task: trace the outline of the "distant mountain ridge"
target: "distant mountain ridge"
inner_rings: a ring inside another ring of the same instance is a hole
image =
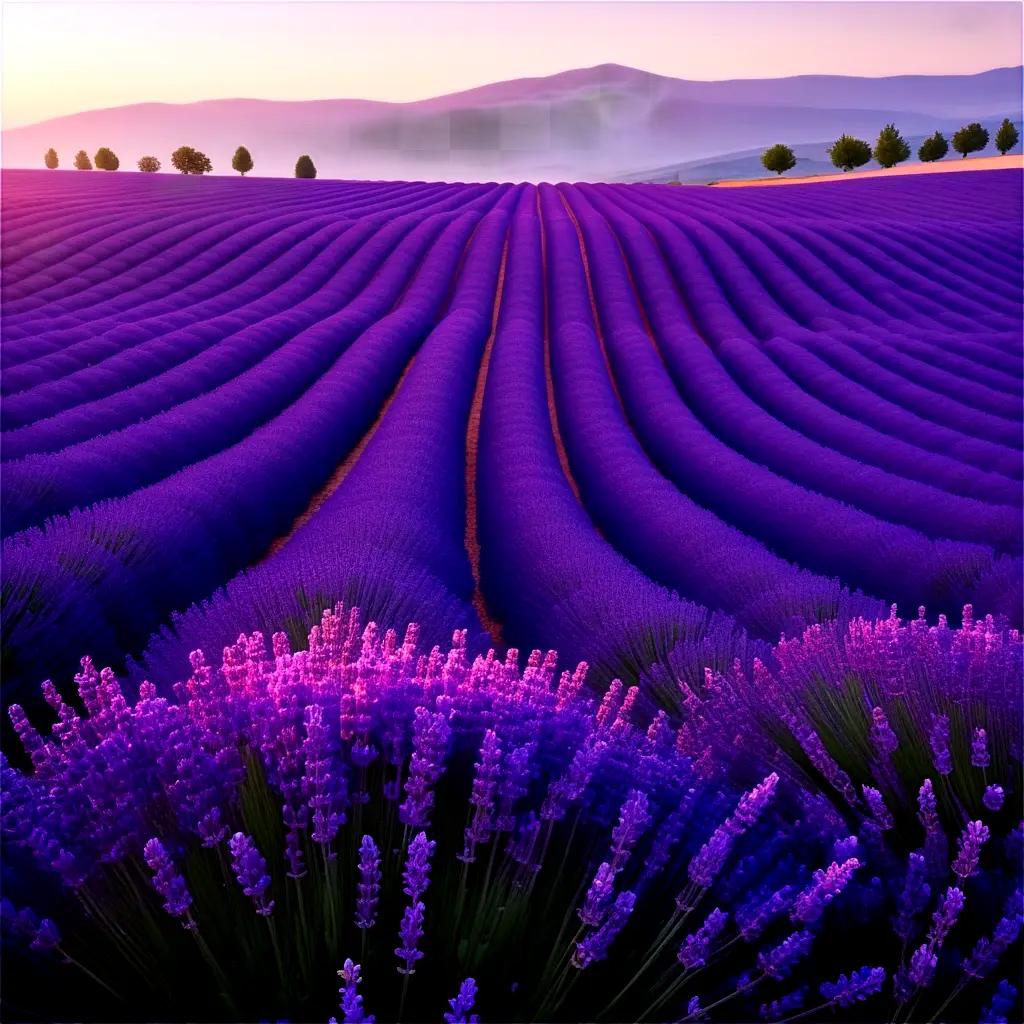
[[[110,146],[120,156],[122,168],[132,168],[139,155],[154,153],[168,166],[170,151],[186,143],[209,153],[216,173],[230,173],[230,157],[237,145],[246,145],[254,155],[256,176],[291,174],[298,154],[310,153],[323,177],[548,180],[587,180],[628,177],[646,167],[678,165],[756,149],[781,140],[797,146],[849,132],[873,139],[884,122],[895,121],[907,137],[951,130],[970,119],[1021,118],[1022,67],[999,68],[973,75],[866,78],[824,75],[708,82],[671,78],[613,63],[546,76],[493,83],[447,95],[406,103],[353,99],[294,101],[222,99],[185,104],[148,103],[82,112],[2,132],[3,166],[41,166],[43,151],[54,145],[67,168],[76,150]]]

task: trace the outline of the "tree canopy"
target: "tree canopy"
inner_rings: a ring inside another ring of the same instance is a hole
[[[78,150],[74,159],[74,167],[79,170],[92,170],[92,163],[87,153],[83,150]]]
[[[51,148],[47,150],[44,156],[44,160],[45,166],[49,169],[56,169],[59,165],[59,160],[58,155],[54,148]]]
[[[236,150],[232,159],[232,168],[243,176],[254,168],[253,158],[247,148],[243,146],[239,146]]]
[[[96,168],[108,171],[116,171],[119,167],[119,160],[112,150],[107,147],[102,147],[97,150],[94,159],[94,164]]]
[[[918,159],[923,162],[932,162],[943,159],[947,155],[949,148],[948,140],[937,130],[933,135],[928,137],[923,141],[918,150]]]
[[[883,127],[877,140],[873,154],[876,161],[884,168],[890,168],[908,159],[911,153],[910,148],[894,124],[890,123]]]
[[[970,153],[982,150],[987,146],[989,139],[989,133],[976,121],[963,127],[953,134],[952,141],[953,149],[964,157]]]
[[[1013,123],[1005,117],[995,135],[995,145],[1000,154],[1004,155],[1017,144],[1019,137],[1018,131]]]
[[[297,161],[295,167],[295,177],[310,179],[316,178],[317,172],[315,165],[309,155],[301,155]]]
[[[796,163],[796,158],[792,150],[784,144],[775,144],[764,151],[761,157],[761,161],[766,170],[780,174],[794,167]]]
[[[193,175],[201,175],[212,171],[212,165],[210,160],[204,153],[188,146],[181,146],[172,153],[171,160],[172,166],[182,174]]]
[[[159,171],[161,167],[161,163],[159,159],[154,156],[144,156],[139,159],[137,164],[139,171],[147,173],[154,173]]]
[[[845,172],[865,164],[871,159],[871,148],[866,141],[853,137],[844,134],[832,144],[828,152],[833,165]]]

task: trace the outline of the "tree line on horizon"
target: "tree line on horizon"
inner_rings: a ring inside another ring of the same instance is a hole
[[[827,151],[833,165],[845,172],[864,165],[873,157],[884,168],[890,168],[908,159],[912,149],[892,122],[883,127],[873,149],[867,141],[844,134],[834,141]],[[971,153],[985,149],[989,142],[989,132],[979,122],[971,122],[952,134],[952,148],[964,158]],[[760,158],[765,169],[780,175],[796,165],[796,156],[790,147],[780,143],[767,148]],[[917,151],[918,159],[925,164],[943,159],[949,151],[950,143],[941,132],[937,131],[922,142]],[[1003,156],[1018,143],[1019,133],[1009,118],[1005,118],[995,133],[994,145]]]
[[[192,147],[182,145],[170,155],[171,166],[180,173],[188,175],[200,175],[212,172],[212,163],[206,154]],[[116,171],[120,166],[120,160],[109,147],[100,147],[91,160],[86,150],[79,150],[74,157],[72,165],[76,170],[90,170],[94,168],[109,171]],[[234,153],[231,163],[232,169],[244,176],[254,168],[254,161],[248,149],[240,145]],[[310,156],[304,153],[296,162],[294,174],[296,178],[313,179],[317,177],[317,170]],[[137,160],[138,171],[146,173],[154,173],[161,170],[161,161],[156,156],[146,155]],[[59,168],[59,155],[51,146],[44,155],[44,165],[52,170]]]

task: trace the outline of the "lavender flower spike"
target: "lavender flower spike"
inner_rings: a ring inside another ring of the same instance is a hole
[[[977,874],[981,848],[989,838],[990,833],[988,827],[978,820],[968,823],[959,840],[959,851],[952,865],[953,872],[963,880]]]
[[[634,845],[651,822],[651,817],[648,812],[649,802],[646,794],[638,790],[632,790],[621,809],[619,819],[612,833],[612,867],[616,872],[622,867]]]
[[[686,969],[695,969],[706,964],[712,942],[717,938],[724,928],[728,919],[728,914],[715,907],[708,916],[700,928],[685,938],[677,954],[677,959]]]
[[[236,832],[229,841],[229,848],[232,855],[232,866],[237,879],[245,894],[253,899],[256,906],[257,913],[263,916],[271,916],[275,901],[266,899],[266,893],[271,884],[271,878],[267,872],[267,864],[250,837],[240,832]]]
[[[1019,994],[1018,989],[1007,980],[1003,979],[999,983],[990,1003],[982,1012],[979,1024],[1008,1024]]]
[[[812,882],[797,896],[791,917],[796,922],[811,924],[817,921],[828,904],[845,889],[853,874],[860,866],[860,861],[856,858],[851,858],[840,864],[835,862],[824,870],[819,869],[814,873]]]
[[[992,784],[986,787],[982,798],[982,802],[985,808],[993,812],[997,812],[1002,808],[1005,798],[1005,793],[1002,787],[996,784]]]
[[[866,966],[851,973],[849,978],[842,973],[836,981],[823,983],[819,990],[823,998],[827,1000],[829,1005],[846,1008],[863,1001],[881,991],[887,974],[883,968]]]
[[[425,955],[418,948],[419,942],[423,935],[423,928],[425,909],[423,902],[417,902],[407,907],[400,926],[399,935],[402,945],[394,950],[396,955],[406,966],[398,968],[398,973],[405,975],[411,975],[415,973],[414,964]]]
[[[419,832],[410,843],[403,876],[404,886],[403,890],[413,904],[417,902],[429,886],[430,860],[437,845],[433,840],[428,840],[425,832]]]
[[[959,888],[949,887],[940,899],[939,905],[933,916],[932,927],[928,935],[929,945],[933,951],[939,948],[955,924],[964,905],[965,900],[964,893]]]
[[[933,756],[933,761],[936,771],[941,775],[949,775],[953,769],[952,757],[949,745],[950,739],[950,727],[948,715],[934,715],[932,729],[929,736],[929,740]]]
[[[894,826],[894,819],[886,806],[881,792],[877,789],[868,785],[863,785],[862,791],[872,816],[879,829],[884,831],[890,829]]]
[[[635,903],[635,894],[630,891],[624,891],[617,896],[614,905],[605,922],[601,927],[591,932],[578,943],[571,960],[572,966],[582,970],[591,964],[605,959],[612,942],[622,929],[632,913]]]
[[[185,882],[159,839],[151,838],[144,847],[144,858],[148,867],[155,873],[152,882],[153,887],[164,899],[164,909],[174,917],[187,918],[192,902],[192,897]],[[195,928],[194,924],[186,919],[185,928]]]
[[[445,1024],[479,1024],[479,1015],[471,1013],[477,993],[477,987],[473,978],[466,978],[461,985],[457,996],[449,1001],[451,1011],[444,1014]]]
[[[583,924],[592,927],[597,927],[602,923],[606,915],[614,889],[615,872],[608,862],[603,862],[598,868],[589,888],[583,905],[578,911],[578,915]]]
[[[350,959],[346,959],[342,970],[337,973],[343,980],[345,984],[339,991],[341,996],[340,1007],[342,1011],[344,1024],[374,1024],[375,1017],[364,1013],[362,996],[358,994],[358,986],[361,979],[361,967]]]
[[[381,860],[379,851],[371,836],[364,834],[360,845],[358,866],[359,876],[356,901],[355,924],[359,929],[370,929],[375,923],[380,890],[381,872]]]
[[[805,929],[792,934],[776,946],[759,954],[757,960],[758,966],[764,974],[780,981],[786,977],[794,965],[808,953],[813,943],[813,934]]]
[[[970,760],[972,766],[984,769],[990,766],[991,760],[988,747],[987,734],[985,728],[975,728],[973,731]]]

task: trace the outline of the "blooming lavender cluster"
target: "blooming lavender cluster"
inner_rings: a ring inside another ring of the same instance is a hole
[[[462,632],[448,649],[419,650],[415,626],[402,639],[338,605],[311,631],[307,650],[293,652],[284,634],[240,636],[217,669],[195,651],[189,676],[164,695],[146,682],[132,701],[113,674],[83,661],[75,704],[46,683],[54,724],[41,733],[15,705],[10,714],[29,763],[3,766],[3,840],[18,873],[18,898],[40,908],[2,906],[5,946],[19,966],[13,999],[41,1017],[92,1019],[306,1019],[375,1020],[740,1021],[832,1016],[842,1020],[1012,1019],[1018,1007],[1010,980],[1021,928],[1019,742],[1003,710],[1020,662],[1020,637],[969,617],[961,630],[894,621],[815,628],[749,669],[711,675],[700,694],[688,687],[682,716],[648,712],[637,687],[614,681],[602,696],[585,689],[585,667],[559,673],[554,654],[469,657]],[[842,756],[820,722],[836,706],[864,720],[847,738],[871,771]],[[917,766],[926,774],[908,795],[901,788]],[[802,678],[805,688],[783,701],[778,690]]]

